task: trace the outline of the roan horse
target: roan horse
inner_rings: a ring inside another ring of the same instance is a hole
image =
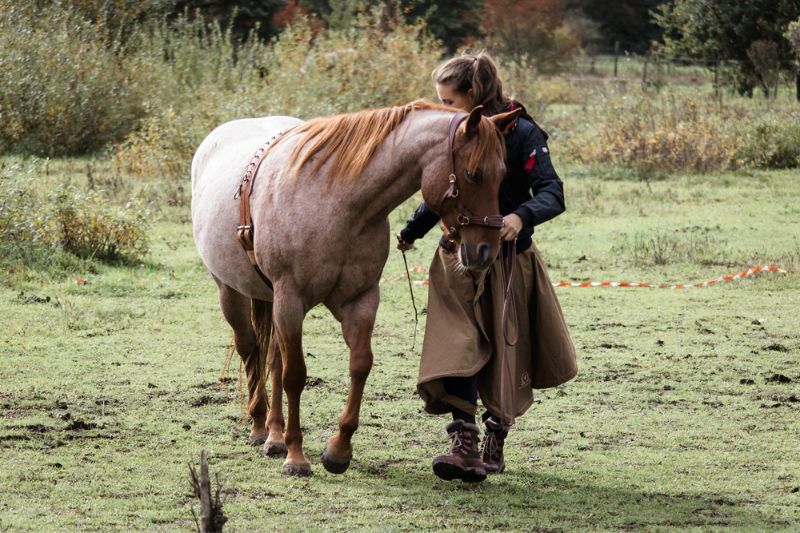
[[[192,162],[192,214],[194,237],[199,253],[218,286],[221,310],[234,332],[234,343],[246,369],[249,398],[248,411],[253,421],[250,444],[264,444],[262,454],[285,457],[283,474],[305,476],[312,472],[302,448],[299,405],[307,374],[301,343],[303,317],[314,306],[322,302],[341,324],[342,334],[350,350],[350,390],[337,433],[328,440],[321,460],[328,471],[341,474],[349,466],[365,383],[372,366],[371,338],[379,299],[379,280],[389,252],[389,213],[421,187],[425,201],[438,212],[458,241],[458,261],[463,270],[484,271],[499,253],[498,190],[504,171],[505,148],[502,133],[513,121],[517,112],[485,118],[478,107],[467,118],[452,108],[417,100],[409,105],[313,119],[307,122],[285,116],[238,120],[218,126],[200,145]],[[237,193],[244,170],[258,148],[277,134],[255,176],[249,204],[255,230],[253,238],[255,261],[271,282],[272,290],[254,269],[236,237],[240,206]],[[268,404],[265,384],[267,365],[271,369],[272,389]],[[286,390],[288,419],[284,429],[281,393]],[[480,224],[491,218],[495,224]]]

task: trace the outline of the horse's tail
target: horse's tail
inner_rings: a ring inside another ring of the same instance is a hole
[[[258,346],[258,364],[253,366],[247,377],[248,383],[259,383],[257,393],[251,396],[251,403],[248,407],[249,412],[261,400],[262,394],[268,410],[270,408],[267,390],[267,382],[269,378],[270,366],[267,361],[271,336],[273,332],[272,309],[274,304],[269,301],[251,299],[251,320]]]

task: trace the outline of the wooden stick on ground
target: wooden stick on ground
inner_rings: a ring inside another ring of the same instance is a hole
[[[189,463],[190,475],[190,480],[194,494],[200,499],[200,515],[199,522],[193,507],[192,513],[200,533],[221,533],[224,525],[228,519],[224,514],[220,497],[221,487],[218,476],[216,491],[212,499],[208,464],[205,450],[201,450],[200,457],[200,474],[198,479],[197,471],[193,463]]]

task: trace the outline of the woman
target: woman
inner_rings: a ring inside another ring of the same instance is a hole
[[[532,388],[554,387],[575,377],[577,370],[574,349],[545,265],[532,241],[533,228],[565,211],[562,183],[551,164],[545,134],[524,110],[522,114],[506,133],[507,171],[500,188],[500,209],[505,221],[499,235],[505,242],[502,255],[514,257],[512,246],[517,252],[511,276],[513,301],[506,322],[503,311],[505,284],[504,257],[498,257],[485,275],[476,278],[455,268],[457,260],[440,245],[431,265],[427,323],[417,386],[427,412],[435,414],[452,413],[453,421],[446,428],[451,440],[449,453],[433,458],[433,471],[444,480],[482,481],[488,473],[504,471],[503,445],[514,418],[524,413],[533,402]],[[441,103],[469,111],[480,104],[488,116],[522,107],[505,95],[493,61],[486,52],[449,59],[432,72]],[[437,224],[438,216],[422,203],[398,235],[398,248],[405,251]],[[486,410],[482,417],[485,430],[484,441],[478,450],[479,429],[475,423],[478,394]]]

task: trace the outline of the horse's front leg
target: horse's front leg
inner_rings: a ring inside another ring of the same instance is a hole
[[[345,408],[339,419],[339,431],[327,441],[322,457],[323,465],[329,472],[339,474],[345,472],[349,466],[352,456],[352,448],[351,439],[359,424],[359,415],[365,384],[371,370],[373,359],[371,340],[379,298],[379,289],[377,285],[339,308],[334,310],[334,314],[341,320],[343,335],[350,350],[349,372],[351,380],[349,393]]]

